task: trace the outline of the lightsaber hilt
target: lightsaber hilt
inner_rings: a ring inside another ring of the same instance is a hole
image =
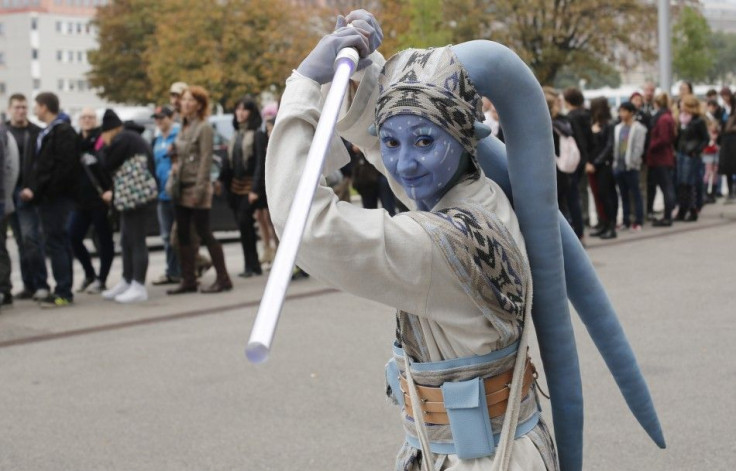
[[[321,175],[323,165],[351,76],[357,67],[359,56],[355,48],[345,48],[340,50],[335,60],[335,71],[330,89],[327,95],[301,177],[294,196],[279,245],[256,317],[245,353],[251,363],[264,363],[268,358],[275,331],[279,320],[298,251],[316,189]]]

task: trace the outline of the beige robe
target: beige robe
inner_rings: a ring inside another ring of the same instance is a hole
[[[316,191],[297,261],[300,266],[315,277],[343,290],[419,316],[431,361],[486,354],[500,347],[500,335],[481,314],[461,285],[439,249],[422,227],[410,217],[400,214],[392,218],[382,209],[365,209],[339,200],[323,180]],[[312,140],[323,100],[323,91],[317,83],[295,72],[288,80],[266,158],[266,186],[272,219],[277,232],[281,234]],[[341,136],[359,146],[369,160],[385,174],[385,168],[380,158],[378,139],[366,132],[372,121],[377,92],[376,78],[383,62],[379,55],[373,65],[359,74],[360,84],[352,97],[351,106],[345,110],[337,128]],[[478,203],[495,214],[508,229],[525,257],[524,243],[516,217],[507,198],[497,184],[483,177],[479,180],[461,182],[446,193],[432,210],[458,206],[468,202]],[[540,454],[529,438],[525,436],[514,441],[511,470],[546,470]],[[324,176],[348,163],[348,154],[338,135],[334,135],[323,171]],[[451,454],[442,468],[459,471],[491,469],[493,457],[461,461]],[[392,188],[405,202],[411,204],[395,180],[388,176]],[[386,339],[388,352],[391,339]]]

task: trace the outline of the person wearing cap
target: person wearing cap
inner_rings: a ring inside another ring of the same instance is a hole
[[[181,98],[185,90],[187,90],[188,86],[185,82],[178,81],[171,84],[169,91],[169,103],[174,111],[173,120],[177,123],[181,123]]]
[[[640,187],[640,171],[643,160],[647,131],[646,127],[635,119],[636,113],[636,107],[630,102],[623,102],[618,109],[620,121],[614,129],[613,172],[619,192],[623,214],[621,229],[638,231],[642,229],[644,215],[642,195]],[[631,205],[630,197],[633,197],[634,209],[634,220],[632,225],[631,216]]]
[[[170,196],[165,190],[171,169],[173,146],[181,126],[174,122],[175,109],[170,105],[164,105],[157,107],[152,116],[160,133],[155,138],[153,144],[153,151],[155,163],[155,174],[159,187],[157,213],[161,237],[163,241],[166,258],[166,272],[153,281],[153,285],[175,284],[180,281],[180,271],[178,257],[171,241],[172,227],[174,223],[174,204]]]
[[[122,269],[122,278],[116,285],[102,293],[103,298],[125,304],[146,301],[148,297],[145,282],[148,265],[148,248],[146,242],[146,229],[148,208],[148,204],[131,209],[120,211],[120,230]],[[142,155],[146,157],[148,171],[154,174],[154,165],[151,147],[138,132],[125,128],[117,114],[108,108],[103,115],[101,133],[105,146],[102,160],[104,169],[113,176],[127,160]],[[109,189],[102,196],[106,203],[112,205],[116,195]]]
[[[54,292],[41,301],[41,307],[50,308],[69,306],[73,301],[72,285],[73,281],[72,255],[69,247],[70,241],[67,227],[69,216],[74,204],[73,198],[76,187],[76,179],[79,173],[79,164],[77,148],[77,136],[66,116],[61,113],[58,97],[50,92],[41,92],[35,98],[34,111],[38,119],[47,125],[39,134],[35,142],[36,152],[35,164],[27,187],[20,191],[20,199],[25,202],[32,202],[38,205],[42,232],[45,237],[46,253],[51,260],[52,271],[56,284]]]
[[[69,229],[72,251],[84,269],[85,277],[76,292],[98,294],[107,289],[106,282],[114,257],[113,231],[108,218],[109,207],[102,199],[102,194],[112,188],[112,182],[107,172],[103,170],[99,160],[99,151],[103,144],[95,110],[91,108],[84,108],[79,117],[79,127],[78,142],[80,166],[76,203],[69,222]],[[98,242],[99,272],[95,272],[91,257],[84,242],[91,224],[94,226]]]

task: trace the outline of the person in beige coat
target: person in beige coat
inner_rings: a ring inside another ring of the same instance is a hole
[[[175,160],[172,165],[172,176],[169,180],[171,193],[175,204],[175,217],[177,225],[177,235],[179,240],[180,260],[182,280],[178,287],[167,291],[168,294],[179,294],[196,291],[198,286],[195,273],[196,246],[192,240],[189,229],[192,223],[203,244],[207,246],[217,275],[215,282],[209,287],[200,291],[204,293],[215,293],[232,289],[232,284],[226,267],[222,246],[215,238],[211,230],[209,221],[213,192],[210,175],[213,159],[213,130],[206,119],[209,108],[209,95],[203,87],[193,86],[183,92],[181,100],[182,126],[174,145]]]

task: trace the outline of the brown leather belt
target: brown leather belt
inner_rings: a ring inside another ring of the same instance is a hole
[[[486,400],[490,418],[502,416],[506,413],[513,374],[513,369],[501,374],[484,379],[484,383],[486,394]],[[441,388],[416,385],[418,395],[423,416],[426,423],[445,425],[449,424],[449,418],[445,407]],[[536,371],[531,359],[527,358],[522,388],[522,398],[526,396],[536,376]],[[400,376],[400,386],[404,396],[405,409],[408,416],[413,418],[413,410],[410,399],[407,381],[404,377]]]

